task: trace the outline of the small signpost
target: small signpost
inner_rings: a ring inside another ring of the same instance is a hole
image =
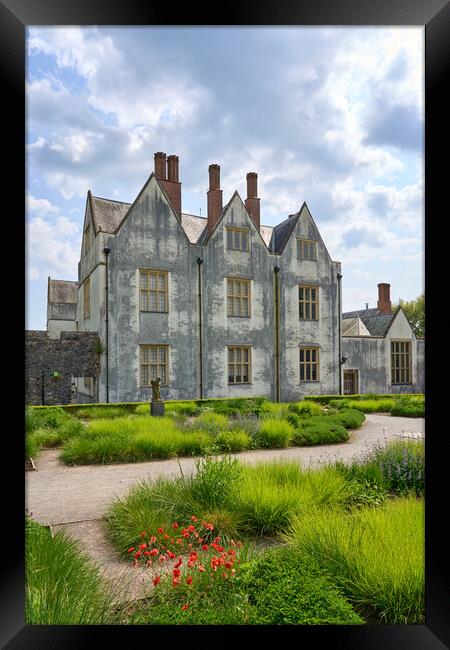
[[[156,380],[151,380],[152,394],[152,398],[150,404],[150,414],[154,416],[164,416],[164,403],[161,398],[160,393],[160,389],[161,377],[157,377]]]

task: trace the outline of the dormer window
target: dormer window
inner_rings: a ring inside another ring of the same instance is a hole
[[[240,251],[247,252],[249,251],[249,240],[250,230],[246,228],[242,228],[228,227],[227,230],[227,249]]]
[[[317,241],[301,238],[297,238],[297,256],[299,260],[306,261],[317,261]]]

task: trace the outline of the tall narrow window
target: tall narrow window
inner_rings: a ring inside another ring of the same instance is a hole
[[[300,353],[300,381],[319,381],[319,348],[300,348],[299,355]]]
[[[169,346],[165,345],[140,345],[140,386],[145,387],[151,386],[150,382],[158,377],[161,377],[161,385],[168,385],[168,356]]]
[[[249,240],[250,230],[248,229],[232,227],[228,227],[227,230],[227,249],[232,250],[244,251],[245,252],[249,251]]]
[[[317,241],[301,238],[297,238],[297,253],[298,259],[302,260],[317,261]]]
[[[299,318],[302,320],[318,320],[319,316],[319,302],[318,295],[319,289],[315,286],[311,286],[299,285]]]
[[[412,384],[411,359],[411,343],[407,341],[391,341],[391,380],[392,384]]]
[[[248,317],[250,316],[250,303],[251,299],[250,288],[250,280],[242,279],[235,279],[227,278],[227,316]]]
[[[90,317],[90,278],[86,279],[83,285],[83,305],[84,319],[86,319]]]
[[[168,273],[164,271],[160,271],[140,270],[140,311],[155,312],[168,312]]]
[[[228,346],[228,383],[230,384],[251,383],[251,346]]]

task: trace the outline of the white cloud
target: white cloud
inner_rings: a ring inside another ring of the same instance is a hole
[[[79,258],[80,242],[80,226],[63,216],[59,216],[54,223],[39,217],[32,218],[26,226],[26,259],[29,278],[35,280],[51,276],[62,277],[62,279],[70,279],[76,277],[77,262]]]
[[[26,199],[26,203],[27,211],[31,213],[39,213],[40,216],[44,216],[48,214],[52,214],[57,213],[59,209],[49,201],[46,199],[36,199],[32,194],[27,194]]]

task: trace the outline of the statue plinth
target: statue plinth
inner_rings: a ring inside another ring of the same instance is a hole
[[[152,400],[150,403],[150,414],[153,416],[164,416],[165,406],[163,401],[161,400]]]

